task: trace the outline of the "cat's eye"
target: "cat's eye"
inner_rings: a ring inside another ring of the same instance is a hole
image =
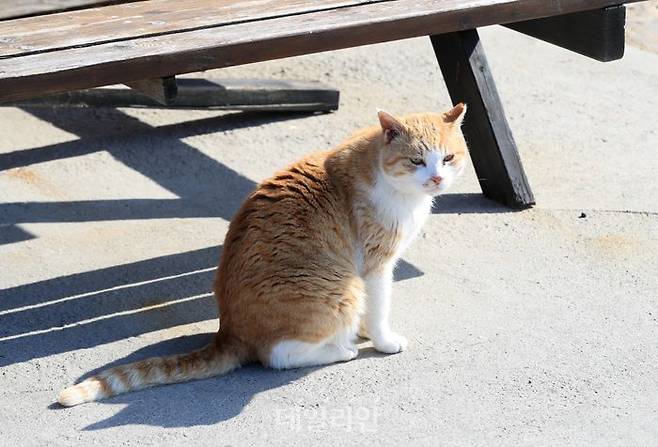
[[[443,159],[443,164],[448,163],[454,159],[454,154],[447,154]]]
[[[424,160],[421,158],[411,158],[409,159],[412,164],[416,166],[420,166],[425,164]]]

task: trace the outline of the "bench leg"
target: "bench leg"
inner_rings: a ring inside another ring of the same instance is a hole
[[[517,148],[507,122],[477,31],[469,30],[430,36],[432,44],[451,98],[454,103],[465,102],[468,106],[468,113],[463,125],[463,132],[468,143],[471,157],[482,191],[485,196],[509,207],[518,209],[530,207],[535,201],[519,158]]]

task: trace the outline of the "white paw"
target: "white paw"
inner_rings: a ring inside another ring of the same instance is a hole
[[[338,352],[340,353],[337,361],[349,361],[357,357],[358,353],[358,349],[356,345],[349,345],[345,346],[337,346]]]
[[[380,337],[376,340],[373,339],[373,344],[376,350],[380,352],[389,354],[401,352],[407,348],[408,342],[406,338],[398,334],[391,332],[382,337]]]
[[[357,357],[358,355],[358,347],[357,349],[356,345],[353,345],[348,348],[349,355],[347,360],[351,360]]]

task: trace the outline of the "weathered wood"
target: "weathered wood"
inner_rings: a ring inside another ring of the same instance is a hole
[[[317,82],[248,79],[232,80],[213,80],[180,78],[176,80],[178,91],[176,98],[167,104],[166,108],[198,108],[218,110],[267,111],[318,111],[325,112],[339,109],[339,91]],[[142,95],[122,86],[114,86],[74,91],[9,104],[18,107],[162,107],[163,103]]]
[[[523,169],[513,137],[508,124],[476,29],[458,32],[431,36],[431,41],[450,95],[453,102],[466,102],[468,106],[468,114],[462,126],[465,137],[468,142],[471,158],[484,195],[490,198],[513,208],[524,208],[533,205],[535,201]]]
[[[21,0],[17,1],[6,1],[0,2],[0,20],[28,17],[37,15],[96,7],[121,3],[126,3],[140,0]]]
[[[235,0],[150,0],[133,3],[70,12],[65,14],[54,14],[17,21],[0,22],[0,34],[2,41],[0,48],[0,58],[17,55],[24,55],[111,42],[203,29],[209,27],[215,28],[247,21],[257,21],[299,14],[367,4],[374,0],[326,0],[320,3],[315,0],[261,0],[253,3]],[[381,2],[393,0],[375,0]]]
[[[175,101],[177,94],[177,84],[174,76],[162,78],[142,80],[129,82],[126,83],[127,86],[139,92],[143,95],[152,99],[162,105],[170,105]]]
[[[0,61],[0,101],[17,100],[52,93],[210,69],[405,38],[474,28],[494,24],[507,23],[609,6],[620,0],[564,0],[557,2],[533,0],[395,0],[375,2],[356,6],[338,7],[316,12],[301,12],[263,20],[249,21],[188,31],[167,33],[162,35],[97,44],[92,46],[26,55],[16,54]],[[34,19],[17,20],[30,29],[28,22]]]
[[[623,58],[625,42],[625,7],[621,5],[595,10],[508,24],[504,26],[522,33],[589,57],[605,62]]]

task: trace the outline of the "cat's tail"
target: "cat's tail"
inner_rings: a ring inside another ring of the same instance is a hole
[[[174,383],[210,377],[225,374],[239,367],[241,363],[241,356],[231,345],[219,342],[214,342],[203,348],[189,353],[164,357],[157,357],[109,369],[68,388],[63,389],[58,395],[57,399],[60,404],[67,407],[98,400],[117,395],[157,385]]]

